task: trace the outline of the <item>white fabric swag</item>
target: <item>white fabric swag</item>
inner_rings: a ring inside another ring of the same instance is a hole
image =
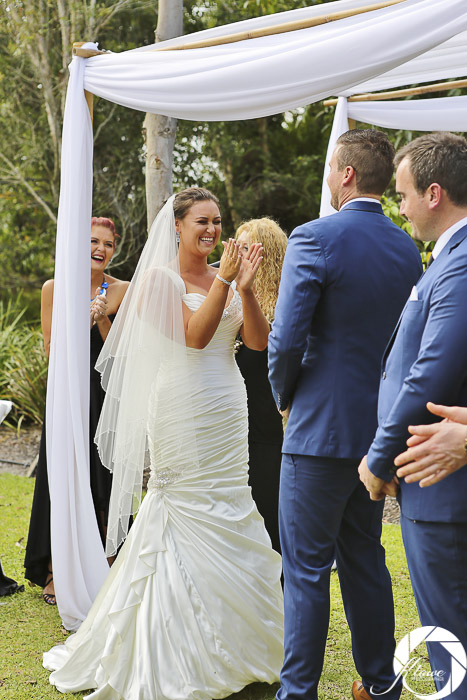
[[[467,30],[467,8],[465,0],[405,0],[401,4],[312,28],[215,47],[184,51],[156,51],[154,47],[72,61],[63,129],[61,188],[57,228],[55,287],[47,401],[47,451],[51,500],[52,555],[58,608],[65,627],[72,630],[80,625],[108,571],[96,524],[89,484],[88,425],[89,385],[89,352],[90,224],[92,200],[92,126],[83,90],[134,109],[194,120],[238,120],[274,114],[344,92],[414,61],[414,69],[420,73],[421,58]],[[183,40],[228,34],[367,5],[369,0],[341,0],[334,2],[252,20],[187,37]],[[430,80],[434,63],[430,62],[424,80]],[[443,70],[453,59],[449,50]],[[172,40],[164,45],[174,45],[180,40]]]
[[[463,132],[467,131],[467,96],[457,96],[416,100],[356,102],[348,102],[347,98],[341,96],[338,101],[328,146],[324,170],[320,211],[320,216],[330,215],[337,211],[330,204],[331,195],[326,181],[329,173],[329,161],[336,146],[336,142],[340,135],[349,129],[349,119],[372,125],[393,129],[399,129],[411,131],[450,131]]]

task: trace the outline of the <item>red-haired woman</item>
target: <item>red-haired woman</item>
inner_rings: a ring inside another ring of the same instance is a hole
[[[129,283],[119,280],[107,274],[105,270],[115,252],[118,235],[113,220],[103,217],[92,217],[91,222],[91,269],[90,308],[91,348],[90,358],[91,366],[90,391],[90,484],[99,530],[104,543],[112,479],[111,473],[101,464],[93,439],[104,397],[104,392],[100,383],[100,375],[94,368],[98,356]],[[50,501],[47,470],[45,428],[44,421],[36,479],[25,560],[25,579],[43,588],[43,600],[50,605],[56,605],[51,555],[50,520]],[[48,357],[50,349],[54,283],[52,278],[43,284],[41,299],[41,320],[45,351]]]

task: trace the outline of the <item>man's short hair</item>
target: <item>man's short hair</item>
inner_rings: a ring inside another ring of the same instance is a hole
[[[457,206],[467,206],[467,141],[464,137],[447,132],[436,132],[421,136],[406,145],[397,152],[395,160],[396,168],[404,158],[408,159],[410,172],[413,178],[415,189],[422,195],[432,183],[437,183],[444,189],[450,200]]]
[[[354,129],[346,132],[338,138],[336,144],[337,148],[336,155],[337,166],[340,171],[349,166],[353,167],[356,173],[356,183],[358,194],[373,194],[382,195],[389,183],[393,174],[395,149],[384,132],[372,129]]]

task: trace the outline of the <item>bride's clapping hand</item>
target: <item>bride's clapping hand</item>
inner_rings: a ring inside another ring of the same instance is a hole
[[[240,269],[236,278],[237,287],[244,292],[252,289],[257,271],[263,258],[263,248],[261,243],[253,243],[249,248],[242,258]]]
[[[224,249],[220,262],[219,271],[220,276],[229,282],[233,281],[237,276],[241,266],[242,260],[240,256],[238,243],[233,239],[229,239],[227,242],[223,241]]]

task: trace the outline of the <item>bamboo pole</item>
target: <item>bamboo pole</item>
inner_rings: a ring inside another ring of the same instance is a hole
[[[72,52],[74,56],[78,56],[80,57],[87,58],[109,52],[103,51],[91,49],[83,49],[81,48],[85,42],[74,42]],[[93,99],[94,97],[92,93],[86,90],[84,90],[85,97],[89,111],[92,125],[93,125]]]
[[[93,94],[86,90],[84,90],[85,97],[90,114],[91,119],[91,123],[93,126],[93,98],[94,98]]]
[[[111,52],[104,50],[93,49],[87,48],[82,48],[85,42],[73,42],[72,55],[84,58],[94,57],[95,56],[104,54],[111,53]]]
[[[467,79],[465,79],[428,85],[378,93],[367,93],[350,96],[348,99],[349,102],[364,102],[395,99],[409,96],[426,94],[445,91],[457,88],[467,88]],[[323,101],[323,106],[335,106],[338,101],[337,97]]]
[[[320,25],[330,22],[381,9],[404,2],[406,0],[386,0],[386,1],[351,10],[336,12],[323,15],[305,20],[298,20],[261,28],[255,30],[239,32],[234,34],[191,42],[187,42],[167,47],[162,47],[151,50],[154,51],[165,51],[184,50],[229,44],[251,39],[295,31]]]

